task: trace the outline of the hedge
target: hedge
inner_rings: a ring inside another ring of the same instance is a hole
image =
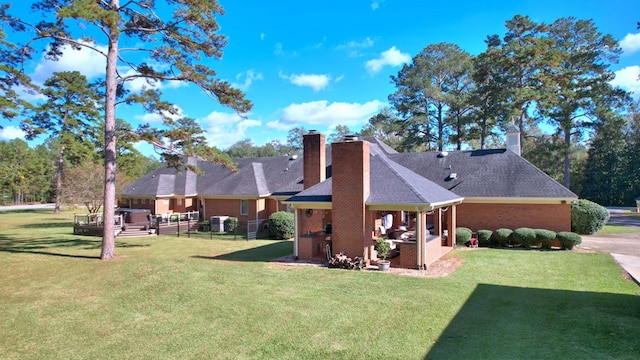
[[[557,238],[560,242],[563,249],[571,250],[576,245],[577,245],[581,244],[582,240],[581,236],[573,232],[558,232],[557,234]]]
[[[279,239],[291,239],[294,235],[294,215],[291,213],[282,211],[273,213],[269,218],[268,223],[269,232],[272,238]]]
[[[498,245],[503,246],[504,246],[508,245],[510,237],[511,236],[513,232],[511,229],[502,228],[495,230],[494,237]]]
[[[547,249],[551,248],[551,245],[552,241],[557,237],[556,232],[555,232],[551,230],[543,229],[534,229],[536,236],[536,242],[538,242],[542,248]]]
[[[472,236],[472,232],[471,229],[464,227],[459,227],[457,228],[456,229],[456,244],[459,245],[464,245],[469,242],[470,242]]]
[[[513,231],[511,237],[515,245],[521,245],[525,247],[531,247],[534,243],[536,239],[536,234],[534,230],[526,227],[522,227],[517,229]]]
[[[478,242],[479,246],[489,246],[491,243],[491,238],[493,234],[494,233],[490,230],[478,230],[477,232]]]
[[[610,215],[607,209],[596,203],[585,199],[580,199],[572,202],[571,211],[571,224],[572,232],[588,235],[594,234],[604,227],[609,219]]]

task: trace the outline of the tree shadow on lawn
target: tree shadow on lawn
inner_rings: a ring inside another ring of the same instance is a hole
[[[253,248],[236,251],[214,256],[206,256],[202,255],[192,256],[196,258],[218,260],[245,262],[267,262],[279,257],[292,253],[293,249],[293,243],[290,241],[282,241],[278,242]]]
[[[19,226],[22,228],[30,229],[47,228],[69,228],[70,232],[73,232],[73,222],[68,220],[64,222],[50,222],[34,223],[26,224]]]
[[[633,295],[546,289],[521,288],[486,284],[479,284],[427,354],[424,359],[459,359],[482,358],[534,359],[551,358],[601,358],[634,359],[640,353],[637,325],[640,321],[640,297]]]
[[[92,256],[67,253],[60,251],[64,249],[83,250],[96,250],[101,249],[102,243],[101,237],[85,237],[75,236],[66,238],[54,237],[41,237],[30,239],[18,239],[4,235],[0,235],[0,252],[15,253],[27,253],[54,256],[93,259],[99,259],[101,256]],[[116,239],[116,248],[143,247],[147,247],[151,245],[136,244],[132,244]]]

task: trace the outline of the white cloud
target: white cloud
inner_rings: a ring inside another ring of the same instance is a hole
[[[26,135],[26,133],[19,128],[12,126],[7,126],[1,129],[0,130],[0,139],[7,140],[12,140],[17,138],[24,139]]]
[[[289,76],[282,73],[278,74],[282,78],[290,80],[291,83],[295,85],[311,87],[315,92],[319,91],[323,89],[328,85],[331,80],[331,76],[326,74],[293,74]]]
[[[145,78],[137,78],[125,82],[125,87],[129,90],[133,92],[138,92],[144,89],[178,88],[188,86],[188,83],[184,81],[161,81],[149,80]],[[119,71],[124,77],[134,75],[139,73],[130,68],[120,68]],[[157,71],[162,71],[162,69],[167,67],[165,65],[151,64],[147,64]]]
[[[615,78],[611,82],[612,86],[617,86],[625,90],[633,93],[636,98],[640,95],[640,66],[634,65],[622,69],[615,72]]]
[[[283,54],[283,47],[282,43],[279,42],[275,44],[274,48],[274,52],[272,52],[276,55],[280,55]]]
[[[371,9],[374,10],[375,10],[379,9],[380,5],[380,1],[376,0],[375,0],[371,2]]]
[[[350,41],[346,43],[337,46],[336,49],[341,50],[346,50],[349,57],[357,57],[362,56],[359,50],[371,47],[374,45],[374,41],[368,37],[363,40],[359,42],[355,41]]]
[[[258,127],[262,125],[261,121],[243,118],[234,113],[212,112],[204,118],[199,120],[207,133],[205,135],[210,146],[214,146],[220,149],[225,149],[232,145],[238,141],[243,140],[247,138],[247,130],[254,127]]]
[[[625,54],[630,54],[640,50],[640,33],[636,33],[638,34],[628,34],[620,41],[620,45],[622,49]]]
[[[372,74],[379,72],[384,66],[393,66],[391,67],[399,66],[410,61],[411,59],[410,55],[405,53],[400,52],[394,45],[388,50],[382,52],[379,58],[367,61],[365,65],[368,71]]]
[[[261,33],[260,35],[260,39],[263,40],[266,38],[266,34],[265,33]]]
[[[237,74],[235,79],[241,81],[244,77],[244,81],[242,84],[234,83],[231,85],[243,91],[247,91],[252,84],[254,80],[263,80],[263,76],[262,73],[255,73],[253,69],[250,69],[245,72]]]
[[[83,47],[79,50],[75,50],[68,46],[61,47],[62,55],[57,61],[47,60],[43,55],[40,61],[36,67],[32,76],[33,79],[38,82],[43,82],[49,78],[54,72],[71,71],[78,71],[89,79],[104,75],[106,66],[106,58],[101,54],[93,50]],[[106,54],[107,46],[93,45],[99,50]]]
[[[325,100],[296,104],[291,104],[284,109],[282,116],[277,120],[266,125],[272,128],[284,130],[289,126],[289,129],[299,125],[308,126],[308,125],[334,127],[337,125],[356,126],[364,125],[370,117],[377,113],[384,105],[381,101],[375,100],[363,104],[357,103],[349,103],[339,102],[329,103]]]
[[[158,124],[163,122],[163,118],[160,114],[152,113],[146,113],[148,114],[134,116],[135,119],[139,120],[143,123]],[[165,116],[166,116],[174,120],[187,116],[183,112],[182,108],[174,104],[176,111],[174,115],[168,112],[163,112]]]

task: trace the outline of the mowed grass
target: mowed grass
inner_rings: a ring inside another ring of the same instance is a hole
[[[559,251],[530,251],[485,249],[455,252],[451,255],[463,258],[463,264],[453,275],[434,279],[405,277],[373,271],[351,271],[312,267],[275,265],[268,260],[293,252],[291,241],[251,241],[165,236],[117,240],[117,261],[99,261],[100,238],[72,236],[71,213],[56,215],[40,212],[0,213],[0,359],[354,359],[377,358],[402,359],[636,359],[640,353],[640,287],[622,276],[622,271],[608,254]]]

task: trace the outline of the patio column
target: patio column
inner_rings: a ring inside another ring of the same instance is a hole
[[[448,235],[447,246],[453,247],[456,238],[457,216],[457,210],[456,205],[451,205],[447,212],[447,225]]]

